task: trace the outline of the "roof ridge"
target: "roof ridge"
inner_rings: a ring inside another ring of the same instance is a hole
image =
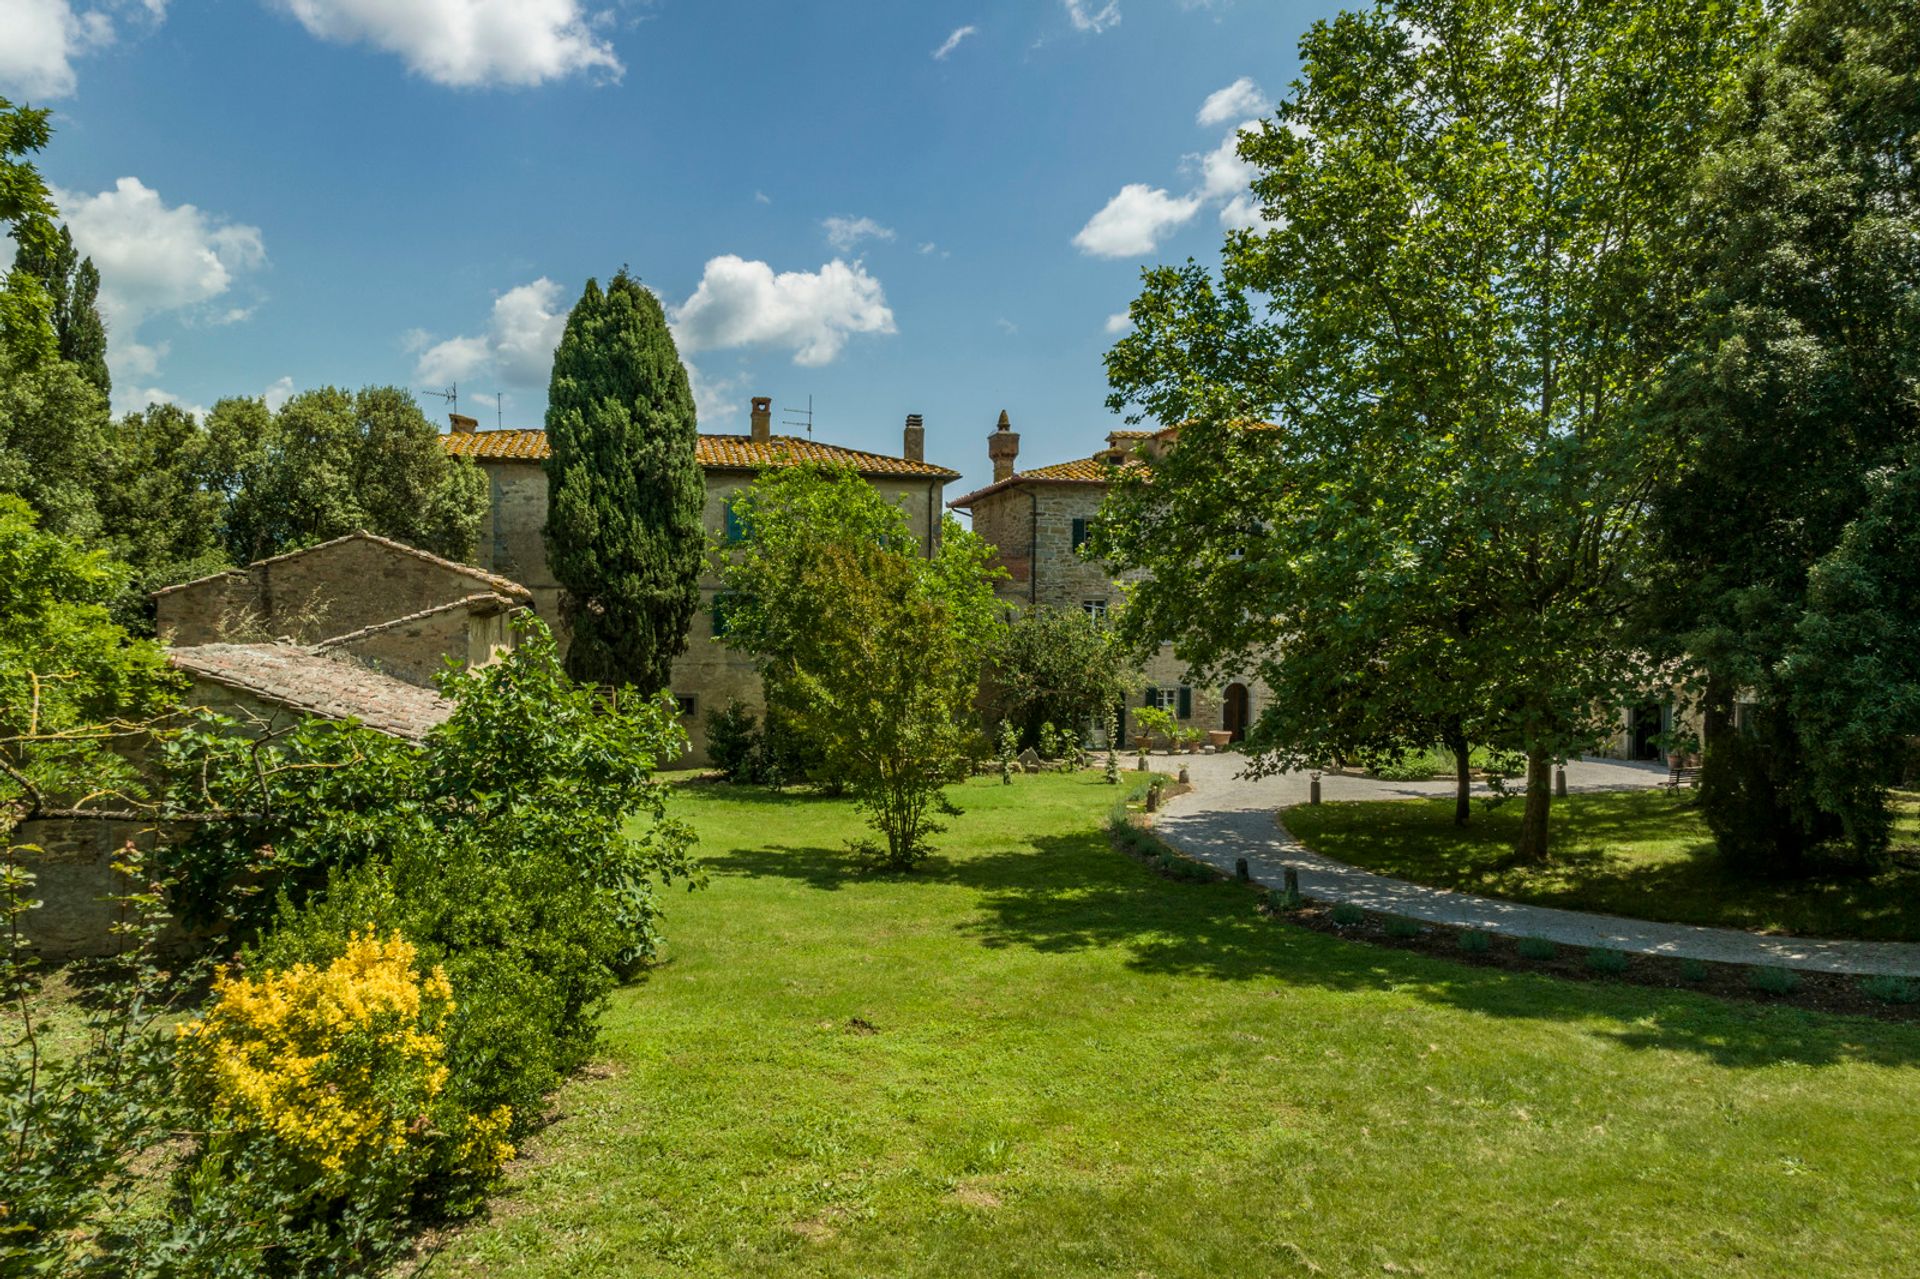
[[[189,581],[161,588],[150,593],[151,598],[228,576],[248,577],[253,569],[278,563],[354,540],[368,541],[482,581],[497,589],[505,588],[501,593],[532,600],[532,592],[521,584],[483,569],[446,558],[404,542],[362,529],[357,530],[308,546],[270,556]]]
[[[316,653],[324,653],[329,649],[444,612],[469,606],[479,601],[494,601],[511,608],[515,601],[494,592],[476,592],[460,598],[387,620],[371,624],[341,635],[316,641],[311,647]]]

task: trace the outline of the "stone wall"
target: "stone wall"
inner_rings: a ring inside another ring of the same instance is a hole
[[[54,819],[23,822],[12,837],[15,844],[36,844],[41,851],[21,854],[22,864],[37,876],[32,895],[43,903],[23,917],[22,930],[34,952],[48,961],[113,955],[123,948],[122,939],[109,930],[122,913],[119,904],[110,899],[130,892],[129,882],[112,868],[116,855],[129,840],[150,853],[166,834],[151,823],[69,819]]]
[[[364,537],[348,537],[156,594],[156,628],[162,637],[178,648],[232,640],[288,637],[304,644],[343,634],[489,589],[484,581],[450,566]]]
[[[543,536],[547,499],[546,476],[538,461],[478,459],[489,478],[491,502],[480,533],[479,558],[482,567],[526,585],[534,593],[536,611],[552,628],[563,656],[567,641],[560,619],[560,588],[547,564]],[[720,553],[715,550],[700,578],[701,606],[690,627],[686,652],[673,663],[671,692],[692,702],[692,712],[684,721],[692,745],[682,766],[700,766],[709,762],[706,741],[706,717],[736,700],[759,711],[764,709],[759,677],[750,659],[719,642],[714,635],[714,599],[720,592]],[[925,546],[930,532],[937,540],[943,508],[941,482],[922,479],[874,477],[869,480],[881,495],[902,508],[910,528]],[[713,545],[725,542],[727,508],[739,491],[750,486],[756,476],[745,472],[708,471],[702,522]]]
[[[508,609],[469,604],[419,614],[366,630],[324,647],[331,657],[347,658],[411,684],[433,688],[449,657],[470,668],[490,661],[498,651],[514,647]]]

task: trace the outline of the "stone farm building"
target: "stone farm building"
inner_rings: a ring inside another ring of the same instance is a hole
[[[1020,440],[1004,411],[987,442],[993,482],[952,501],[952,507],[970,512],[973,530],[997,548],[997,561],[1010,576],[999,585],[1003,598],[1022,607],[1080,608],[1100,618],[1120,604],[1121,584],[1106,567],[1080,553],[1106,494],[1110,469],[1130,463],[1138,451],[1170,442],[1173,431],[1114,431],[1107,436],[1107,449],[1088,457],[1022,470],[1016,468]],[[1164,644],[1142,665],[1148,686],[1127,707],[1152,705],[1172,711],[1185,727],[1226,731],[1234,741],[1242,740],[1266,698],[1265,685],[1250,675],[1216,686],[1194,686],[1171,644]],[[1123,724],[1123,738],[1132,736]]]
[[[763,468],[803,463],[848,466],[904,510],[911,528],[927,551],[938,544],[944,487],[959,474],[924,460],[924,428],[918,414],[906,418],[901,456],[878,454],[771,432],[771,399],[758,396],[751,401],[749,434],[700,434],[696,451],[706,479],[703,524],[715,543],[731,540],[730,502]],[[554,627],[556,640],[564,647],[559,608],[561,589],[549,569],[542,536],[547,512],[547,482],[542,462],[550,453],[544,430],[478,430],[474,418],[453,414],[449,433],[441,437],[448,453],[473,459],[488,476],[490,500],[475,552],[479,565],[528,584],[536,611]],[[703,608],[691,627],[685,652],[672,666],[672,691],[679,700],[691,745],[689,763],[706,763],[706,714],[735,700],[759,708],[762,704],[760,680],[751,659],[718,641],[724,630],[724,609],[717,561],[710,560],[700,579]]]

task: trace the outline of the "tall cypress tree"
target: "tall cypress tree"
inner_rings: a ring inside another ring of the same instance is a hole
[[[16,265],[36,278],[51,301],[51,320],[60,359],[77,365],[84,377],[108,398],[112,387],[106,361],[107,348],[106,329],[96,307],[100,276],[90,257],[81,259],[67,227],[62,225],[57,236],[42,246],[24,246],[17,254]]]
[[[549,508],[545,536],[549,565],[563,592],[562,612],[571,636],[566,665],[573,678],[655,692],[668,687],[672,660],[684,651],[690,623],[699,603],[698,578],[706,549],[701,518],[705,487],[696,454],[697,425],[690,385],[658,300],[622,269],[604,291],[591,279],[571,314],[555,355],[547,411]]]

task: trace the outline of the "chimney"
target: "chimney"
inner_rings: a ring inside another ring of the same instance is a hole
[[[916,413],[907,415],[904,431],[904,444],[903,455],[906,460],[917,462],[924,462],[924,429],[922,416]]]
[[[473,433],[477,427],[477,419],[455,412],[448,414],[452,433]]]
[[[996,431],[989,436],[988,453],[993,465],[993,479],[995,483],[1012,478],[1019,447],[1019,435],[1011,431],[1008,413],[1004,409],[1000,413]]]
[[[756,442],[765,442],[770,439],[771,417],[771,397],[757,396],[751,400],[751,438]]]

